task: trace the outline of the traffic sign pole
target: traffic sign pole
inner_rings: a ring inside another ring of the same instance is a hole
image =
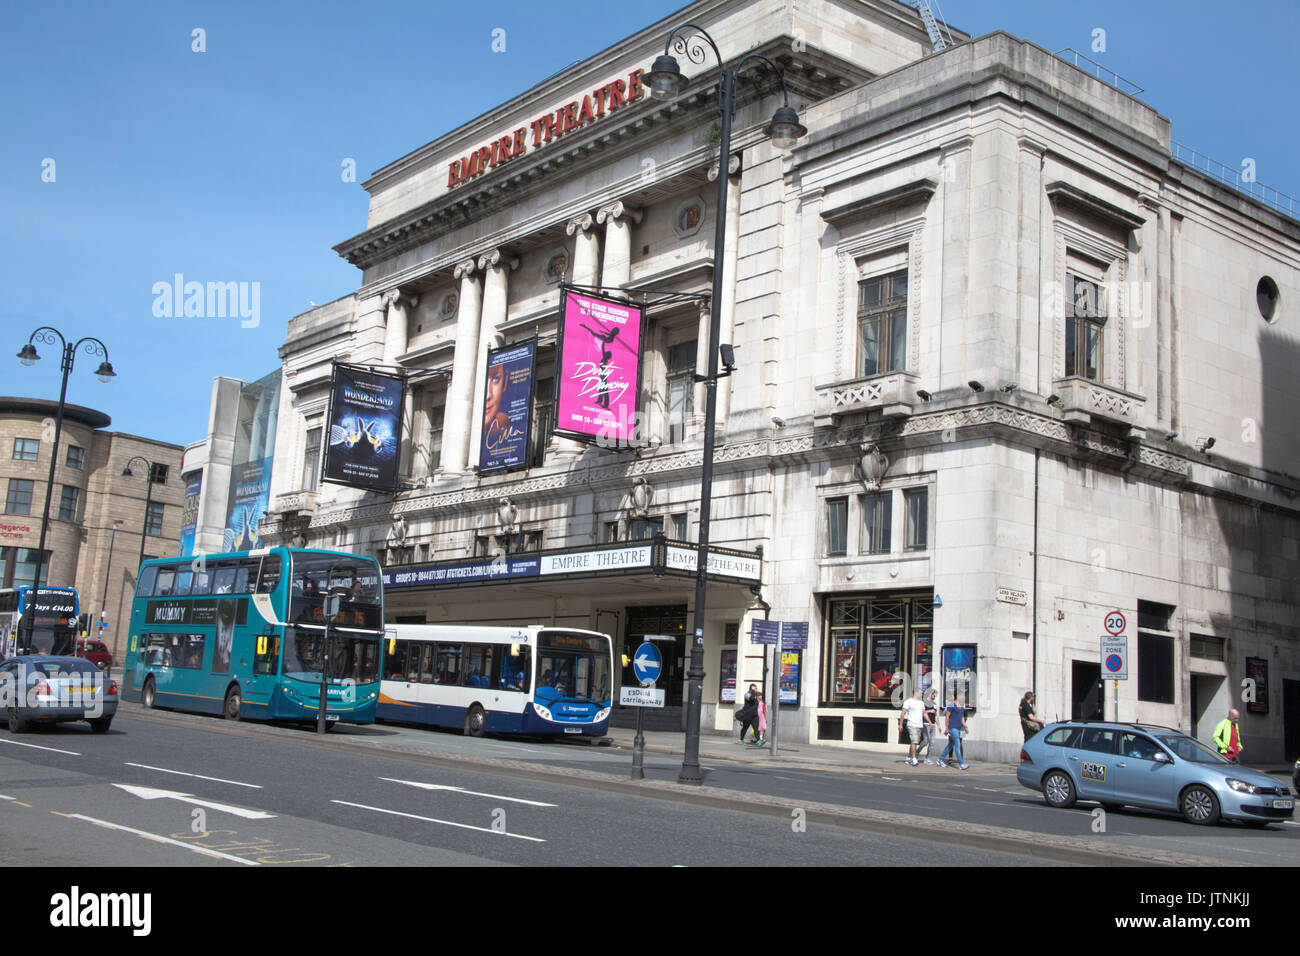
[[[662,658],[657,648],[647,640],[639,646],[633,658],[633,668],[635,676],[639,679],[643,687],[653,687],[662,672]],[[631,779],[637,780],[644,779],[644,705],[637,708],[637,726],[634,741]]]

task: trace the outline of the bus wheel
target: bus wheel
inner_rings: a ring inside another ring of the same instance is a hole
[[[239,687],[235,685],[228,690],[225,700],[223,711],[225,719],[238,722],[241,718],[241,709],[242,701]]]
[[[142,690],[141,699],[142,706],[146,709],[153,709],[155,705],[155,683],[152,677],[146,679]]]
[[[485,731],[486,715],[481,705],[475,704],[468,710],[465,722],[464,735],[474,737],[482,737]]]

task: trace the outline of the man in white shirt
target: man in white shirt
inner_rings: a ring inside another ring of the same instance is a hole
[[[899,726],[900,734],[905,723],[910,739],[909,757],[906,762],[915,767],[919,762],[917,758],[917,749],[923,733],[924,719],[924,707],[921,690],[919,688],[913,692],[912,696],[903,702],[900,715]]]

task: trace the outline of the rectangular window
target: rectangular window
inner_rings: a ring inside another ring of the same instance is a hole
[[[459,685],[460,681],[462,649],[462,645],[444,644],[438,644],[437,667],[435,674],[435,682],[441,684]]]
[[[66,457],[66,466],[70,468],[81,469],[84,467],[84,449],[78,446],[71,445],[67,448]]]
[[[37,572],[37,549],[19,548],[15,551],[12,586],[29,586]],[[45,551],[41,568],[39,585],[47,584],[51,551]]]
[[[629,531],[629,540],[635,541],[652,539],[654,535],[663,531],[664,518],[637,518],[632,520]]]
[[[827,556],[841,556],[847,554],[847,498],[827,499]]]
[[[864,554],[889,554],[892,548],[892,492],[882,492],[876,494],[863,496],[861,500],[862,508],[862,533],[859,550]]]
[[[145,525],[145,534],[152,536],[161,536],[163,533],[163,526],[164,504],[159,502],[150,502],[148,508]]]
[[[667,379],[669,443],[684,441],[686,435],[686,426],[694,411],[695,372],[697,353],[697,342],[693,340],[668,347]]]
[[[864,280],[859,285],[858,319],[859,341],[858,376],[865,377],[892,371],[902,371],[906,366],[908,271],[904,270]]]
[[[30,515],[31,504],[34,486],[33,480],[27,479],[9,479],[6,501],[5,513],[13,515]]]
[[[603,543],[616,543],[619,539],[619,522],[605,522],[603,528]]]
[[[688,541],[688,517],[685,513],[672,515],[672,524],[673,528],[672,535],[673,539],[679,541]]]
[[[490,645],[469,645],[465,651],[465,686],[480,688],[487,688],[491,686],[494,647]]]
[[[300,488],[309,491],[317,490],[319,484],[321,443],[323,430],[321,427],[307,429]]]
[[[37,461],[39,456],[39,440],[26,438],[14,438],[13,459],[24,461]]]
[[[1101,381],[1103,374],[1104,327],[1107,319],[1107,307],[1103,288],[1096,282],[1067,273],[1067,295],[1065,324],[1066,342],[1065,375],[1079,376],[1095,381]]]
[[[166,484],[169,472],[169,465],[158,463],[152,463],[150,471],[151,481],[156,484]]]
[[[904,490],[904,500],[906,515],[906,551],[919,551],[926,550],[928,546],[928,487]]]
[[[76,521],[80,490],[76,487],[64,485],[62,487],[58,515],[58,520],[72,522]]]
[[[1190,655],[1197,658],[1218,661],[1225,661],[1225,639],[1206,635],[1191,634],[1190,639]]]
[[[1138,639],[1138,697],[1140,701],[1169,704],[1175,703],[1175,642],[1173,637],[1139,632]]]
[[[529,463],[530,467],[541,467],[545,461],[545,453],[551,429],[554,425],[553,409],[554,377],[537,379],[535,390],[531,443],[532,445]]]

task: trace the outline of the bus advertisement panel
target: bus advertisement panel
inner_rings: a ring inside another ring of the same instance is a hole
[[[535,625],[519,627],[436,625],[388,625],[385,630],[383,673],[377,718],[461,729],[466,735],[503,734],[604,736],[611,708],[612,643],[610,635],[576,629]]]
[[[34,588],[26,586],[0,591],[0,658],[23,654],[44,654],[56,656],[69,656],[75,654],[76,628],[79,611],[78,593],[73,587],[46,587]]]
[[[224,715],[231,720],[246,718],[315,722],[320,708],[321,671],[327,678],[326,721],[371,723],[379,691],[379,662],[382,631],[382,583],[375,559],[346,554],[299,549],[273,548],[260,551],[201,556],[193,561],[161,560],[144,564],[131,613],[130,635],[122,685],[123,698],[143,704]],[[326,624],[323,604],[331,590],[341,595],[339,612]]]

